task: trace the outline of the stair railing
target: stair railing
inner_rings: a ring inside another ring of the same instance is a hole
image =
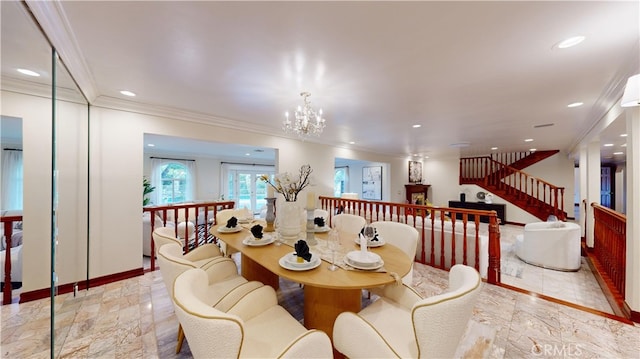
[[[526,201],[527,205],[536,205],[542,202],[552,207],[552,214],[561,219],[565,219],[564,202],[564,187],[559,187],[525,172],[503,164],[487,156],[460,158],[460,184],[475,184],[482,185],[486,187],[490,186],[522,201]]]
[[[12,239],[13,230],[15,222],[21,222],[23,219],[22,214],[17,216],[2,216],[0,220],[3,227],[3,234],[5,242],[4,261],[4,276],[3,280],[4,284],[2,299],[2,304],[7,305],[12,303],[12,287],[11,272],[12,268],[11,255],[11,248],[13,248]]]

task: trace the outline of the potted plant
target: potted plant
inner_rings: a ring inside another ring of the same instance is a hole
[[[149,204],[150,200],[151,199],[146,196],[151,193],[155,190],[155,187],[151,185],[151,184],[147,178],[143,178],[143,206],[145,206]]]

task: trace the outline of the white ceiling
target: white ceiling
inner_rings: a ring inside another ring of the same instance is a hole
[[[328,128],[317,141],[392,155],[487,154],[493,145],[504,151],[559,149],[570,153],[620,97],[627,77],[639,71],[640,1],[495,2],[354,2],[72,1],[57,3],[27,1],[91,103],[113,103],[124,97],[118,93],[125,88],[138,94],[134,101],[139,104],[186,111],[215,124],[280,135],[283,113],[301,104],[300,91],[310,91],[312,105],[324,108]],[[618,127],[602,134],[602,142],[623,144],[624,123],[614,122]],[[553,45],[572,35],[586,35],[586,40],[576,47],[560,50]],[[469,147],[458,149],[449,145],[468,141]],[[569,102],[585,102],[580,108],[567,108]],[[5,53],[3,44],[3,77],[7,76]],[[539,128],[533,126],[550,123],[554,126]],[[5,41],[5,20],[1,25]]]

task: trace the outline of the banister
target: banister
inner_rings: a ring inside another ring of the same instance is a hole
[[[607,282],[612,293],[618,293],[624,299],[625,295],[626,275],[626,216],[620,213],[596,203],[590,203],[593,209],[594,221],[593,235],[594,234],[593,252],[593,257],[597,263],[596,267],[600,275],[609,279]]]
[[[194,244],[194,248],[198,246],[200,242],[200,238],[198,238],[198,225],[205,225],[203,243],[206,239],[209,232],[209,220],[208,216],[209,210],[213,210],[213,221],[218,211],[224,209],[233,209],[235,205],[235,201],[212,201],[210,202],[186,203],[149,206],[143,207],[143,212],[149,212],[151,229],[150,234],[150,247],[151,255],[150,262],[151,271],[155,270],[155,245],[153,239],[153,232],[155,228],[155,220],[156,213],[163,213],[160,217],[165,227],[167,223],[167,212],[172,210],[175,223],[174,228],[174,232],[177,239],[178,235],[178,221],[180,213],[184,213],[184,222],[190,222],[189,214],[189,210],[193,208],[195,217],[192,222],[195,226],[196,238]],[[188,253],[190,249],[189,244],[189,226],[187,225],[184,232],[185,242],[184,252]],[[204,223],[198,223],[198,211],[203,207]]]
[[[406,203],[375,201],[319,196],[320,207],[329,212],[329,225],[331,226],[334,216],[344,212],[362,216],[369,222],[380,221],[395,221],[413,226],[419,233],[422,246],[420,252],[416,254],[416,261],[438,268],[448,270],[444,263],[448,260],[452,264],[456,263],[456,254],[462,256],[462,263],[467,264],[471,258],[475,259],[475,267],[479,270],[479,255],[480,247],[479,238],[480,216],[489,216],[488,239],[488,246],[487,281],[493,284],[500,283],[500,239],[499,220],[495,211],[430,206]],[[445,238],[445,223],[451,223],[451,242]],[[462,236],[462,248],[457,248],[455,243],[458,236]],[[451,251],[451,258],[445,258],[445,243]],[[475,224],[475,232],[469,233],[467,226],[471,223]],[[468,257],[466,252],[470,245],[473,250],[473,257]],[[427,259],[425,249],[429,243],[430,255]],[[472,234],[473,242],[468,243],[468,234]],[[426,231],[427,224],[431,224],[430,231]],[[436,247],[440,247],[440,251],[436,253]],[[441,231],[439,235],[435,234],[437,230]],[[456,229],[462,229],[461,233]]]

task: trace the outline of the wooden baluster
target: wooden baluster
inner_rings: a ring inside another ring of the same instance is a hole
[[[3,303],[3,305],[11,304],[12,300],[11,270],[11,255],[12,241],[13,221],[7,221],[3,223],[4,227],[5,245],[6,250],[5,251],[4,276]]]

